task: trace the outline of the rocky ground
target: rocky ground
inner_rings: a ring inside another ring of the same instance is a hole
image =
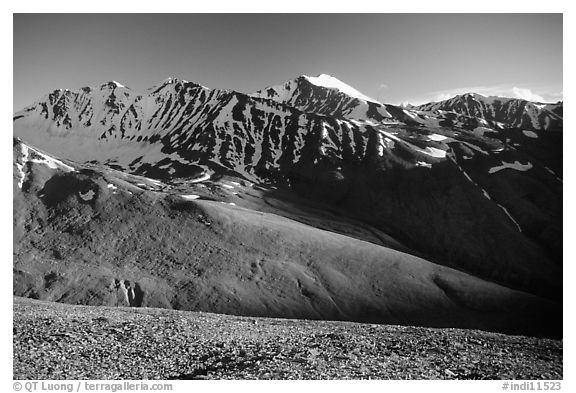
[[[18,379],[563,379],[563,341],[489,333],[475,330],[443,329],[321,321],[242,317],[198,312],[187,312],[163,309],[75,306],[14,297],[13,339],[14,359],[13,378]]]

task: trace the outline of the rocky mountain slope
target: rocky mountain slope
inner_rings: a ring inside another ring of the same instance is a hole
[[[554,340],[502,335],[473,330],[437,329],[339,322],[240,317],[203,313],[143,308],[135,309],[104,307],[74,306],[14,298],[14,379],[310,379],[553,379],[562,380],[562,342]]]
[[[529,130],[548,131],[561,131],[563,127],[563,102],[547,103],[531,102],[527,100],[493,96],[488,97],[475,93],[460,94],[450,99],[438,102],[434,102],[414,107],[415,110],[430,112],[447,111],[482,119],[501,128],[520,128]]]
[[[378,103],[330,76],[298,78],[251,95],[225,90],[211,90],[200,85],[170,78],[140,95],[116,82],[74,91],[59,89],[14,116],[14,175],[14,239],[15,295],[88,304],[145,305],[255,315],[362,320],[431,326],[456,326],[532,334],[559,335],[561,330],[562,222],[562,133],[490,126],[492,120],[440,110],[440,115]]]

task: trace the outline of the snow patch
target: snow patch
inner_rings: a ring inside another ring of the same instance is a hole
[[[57,169],[61,170],[65,172],[72,172],[76,170],[72,167],[35,149],[29,147],[21,142],[22,163],[17,163],[17,168],[19,172],[19,176],[18,187],[22,188],[26,175],[25,167],[28,162],[45,165],[52,169]],[[40,158],[30,158],[35,155]]]
[[[430,147],[426,147],[426,149],[422,151],[423,153],[428,155],[432,157],[439,158],[445,158],[446,156],[446,151],[436,148]]]
[[[516,226],[518,228],[519,232],[522,232],[522,229],[518,223],[512,216],[508,210],[503,206],[499,204],[497,204],[505,213]]]
[[[554,176],[555,176],[555,178],[561,182],[562,182],[562,180],[554,171],[547,167],[544,167],[544,169]]]
[[[204,173],[201,177],[191,180],[190,179],[190,183],[196,183],[204,181],[210,179],[211,175],[207,173]]]
[[[534,138],[534,139],[538,138],[538,136],[535,132],[528,130],[523,130],[522,133],[526,136],[530,138]]]
[[[414,150],[432,157],[437,158],[446,158],[446,151],[437,148],[431,147],[426,147],[424,150],[406,141],[401,139],[394,135],[389,132],[379,129],[378,131],[382,134],[397,142],[398,142],[407,146]]]
[[[488,193],[487,194],[486,190],[479,186],[468,174],[458,163],[455,158],[451,157],[449,157],[450,159],[457,167],[469,182],[471,182],[475,187],[479,188],[482,192],[484,197],[490,200],[492,199]]]
[[[93,199],[95,195],[95,193],[93,190],[89,190],[84,194],[81,192],[79,192],[79,197],[85,201],[89,201]]]
[[[408,111],[403,109],[403,112],[407,115],[413,119],[417,119],[417,116],[413,114]]]
[[[417,161],[416,165],[419,166],[428,168],[432,168],[432,164],[425,162],[421,161]]]
[[[448,138],[446,136],[433,133],[433,134],[428,135],[429,140],[436,141],[442,141]]]
[[[183,199],[188,200],[194,200],[200,198],[200,196],[198,195],[192,194],[188,194],[190,195],[180,195]]]
[[[28,160],[28,149],[26,145],[22,144],[21,145],[22,159],[22,163],[21,164],[17,163],[17,167],[19,171],[20,177],[19,181],[18,182],[18,187],[21,189],[23,185],[26,175],[26,171],[25,173],[24,168]]]
[[[229,189],[234,189],[234,186],[233,186],[226,184],[222,184],[222,187]]]
[[[35,159],[29,160],[34,163],[38,163],[46,165],[52,169],[58,169],[62,170],[66,172],[72,172],[76,170],[72,167],[65,164],[59,160],[53,158],[34,149],[32,149],[34,153],[40,156],[40,159]]]
[[[485,197],[490,200],[492,200],[492,199],[485,189],[481,188],[481,190],[484,196]]]
[[[526,171],[532,168],[533,167],[531,163],[529,161],[527,164],[523,164],[518,161],[516,161],[513,163],[509,163],[502,161],[502,165],[500,166],[494,167],[489,169],[489,173],[492,174],[504,169],[513,169],[519,171]]]

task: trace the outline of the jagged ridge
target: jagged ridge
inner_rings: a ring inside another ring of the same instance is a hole
[[[497,122],[501,128],[521,128],[531,130],[562,130],[563,123],[562,114],[563,103],[559,102],[555,104],[530,102],[526,100],[492,96],[488,97],[475,93],[459,95],[447,100],[425,104],[415,107],[416,110],[425,111],[449,111],[474,117],[492,122]]]

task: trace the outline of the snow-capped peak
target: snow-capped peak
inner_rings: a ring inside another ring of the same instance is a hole
[[[187,80],[178,78],[173,76],[170,76],[158,82],[151,87],[146,90],[151,91],[155,91],[163,88],[170,85],[185,84],[191,83],[198,86],[203,87],[201,88],[208,90],[212,90],[204,86],[194,82],[191,82]]]
[[[172,76],[170,76],[159,82],[159,86],[160,85],[172,84],[181,82],[182,83],[188,83],[189,81]]]
[[[169,84],[176,83],[178,80],[179,79],[173,76],[170,76],[161,81],[161,84]]]
[[[334,77],[330,75],[326,74],[321,74],[315,77],[304,75],[302,76],[314,85],[326,88],[332,89],[336,89],[352,97],[357,98],[364,101],[368,101],[378,103],[378,101],[363,94],[357,90]]]
[[[110,89],[121,88],[127,88],[124,85],[114,80],[110,80],[110,81],[104,83],[99,87],[102,89],[106,88]]]
[[[479,93],[472,92],[468,92],[468,93],[463,94],[460,96],[465,97],[469,96],[474,98],[478,97],[482,98],[486,98],[486,96]]]

